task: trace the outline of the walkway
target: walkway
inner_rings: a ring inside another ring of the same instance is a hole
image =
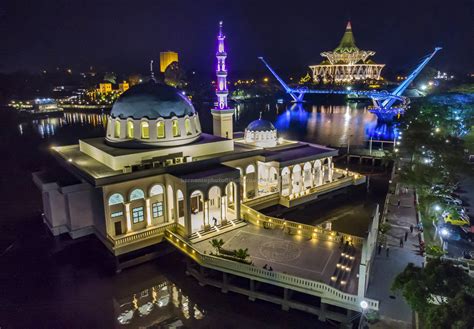
[[[411,262],[422,267],[423,257],[418,255],[418,247],[419,243],[416,230],[410,234],[410,225],[416,226],[416,212],[414,202],[414,190],[408,189],[407,193],[402,193],[404,188],[400,188],[401,191],[399,195],[390,195],[387,216],[387,222],[393,226],[388,233],[387,242],[389,249],[389,257],[384,247],[379,255],[376,251],[367,294],[368,297],[376,299],[380,301],[380,306],[379,313],[382,320],[370,328],[412,328],[414,316],[412,310],[406,302],[401,294],[392,292],[390,288],[396,276]],[[400,238],[403,238],[404,246],[400,248]],[[408,238],[406,242],[404,240],[405,232],[408,232]]]

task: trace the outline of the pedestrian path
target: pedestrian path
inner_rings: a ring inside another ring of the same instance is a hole
[[[417,221],[414,190],[400,187],[398,191],[389,196],[388,209],[386,216],[386,222],[393,226],[387,234],[386,245],[377,249],[372,266],[371,274],[367,292],[368,297],[376,299],[380,301],[380,307],[379,312],[381,321],[370,328],[412,328],[413,320],[414,319],[413,312],[400,293],[391,292],[391,286],[396,276],[405,269],[408,263],[413,263],[419,266],[423,266],[423,257],[419,255],[419,241],[417,228]]]

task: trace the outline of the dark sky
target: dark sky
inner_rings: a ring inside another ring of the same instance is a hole
[[[351,20],[358,48],[376,50],[375,61],[386,64],[393,70],[410,68],[437,45],[444,47],[433,62],[434,67],[452,71],[474,72],[474,0],[366,0],[362,1],[324,0],[250,1],[162,0],[48,0],[0,0],[0,71],[12,71],[20,69],[36,70],[58,66],[83,70],[90,65],[120,72],[146,71],[149,59],[158,57],[159,52],[168,49],[178,51],[183,67],[206,71],[212,69],[214,61],[215,41],[218,20],[223,19],[227,38],[230,70],[250,71],[263,68],[256,57],[262,55],[280,70],[305,67],[322,61],[319,52],[335,48],[343,33],[347,19]]]

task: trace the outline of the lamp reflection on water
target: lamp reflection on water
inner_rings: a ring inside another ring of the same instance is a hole
[[[105,128],[107,120],[107,114],[68,112],[55,116],[31,119],[33,120],[23,122],[18,125],[18,131],[20,136],[26,134],[28,128],[32,128],[34,132],[42,138],[46,138],[54,136],[59,128],[70,126],[89,126],[94,128],[98,128],[100,127]]]
[[[130,296],[118,299],[114,299],[114,305],[117,322],[122,325],[134,324],[139,327],[161,324],[161,326],[178,327],[184,326],[184,321],[191,321],[204,319],[205,311],[201,309],[198,305],[192,302],[188,296],[183,293],[183,291],[170,281],[166,280],[157,284],[134,293]]]

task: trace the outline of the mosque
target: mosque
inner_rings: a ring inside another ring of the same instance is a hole
[[[79,140],[78,144],[52,147],[52,153],[75,179],[59,178],[44,172],[34,173],[33,178],[42,193],[44,211],[43,220],[53,235],[68,233],[73,239],[93,234],[117,257],[152,246],[157,246],[165,239],[171,240],[180,248],[201,241],[260,222],[264,218],[257,214],[258,209],[277,204],[290,208],[318,198],[323,194],[365,182],[365,176],[334,167],[333,158],[338,151],[327,147],[299,141],[292,141],[281,138],[272,123],[261,118],[251,122],[243,133],[233,133],[233,109],[227,105],[227,70],[225,62],[224,36],[221,22],[218,34],[216,104],[211,111],[213,119],[213,135],[202,132],[199,115],[188,98],[178,89],[156,82],[152,75],[149,81],[132,87],[121,95],[113,106],[108,119],[105,137]],[[329,240],[341,238],[333,232],[314,229],[313,236],[326,234]],[[200,252],[193,249],[191,256],[195,257]]]

